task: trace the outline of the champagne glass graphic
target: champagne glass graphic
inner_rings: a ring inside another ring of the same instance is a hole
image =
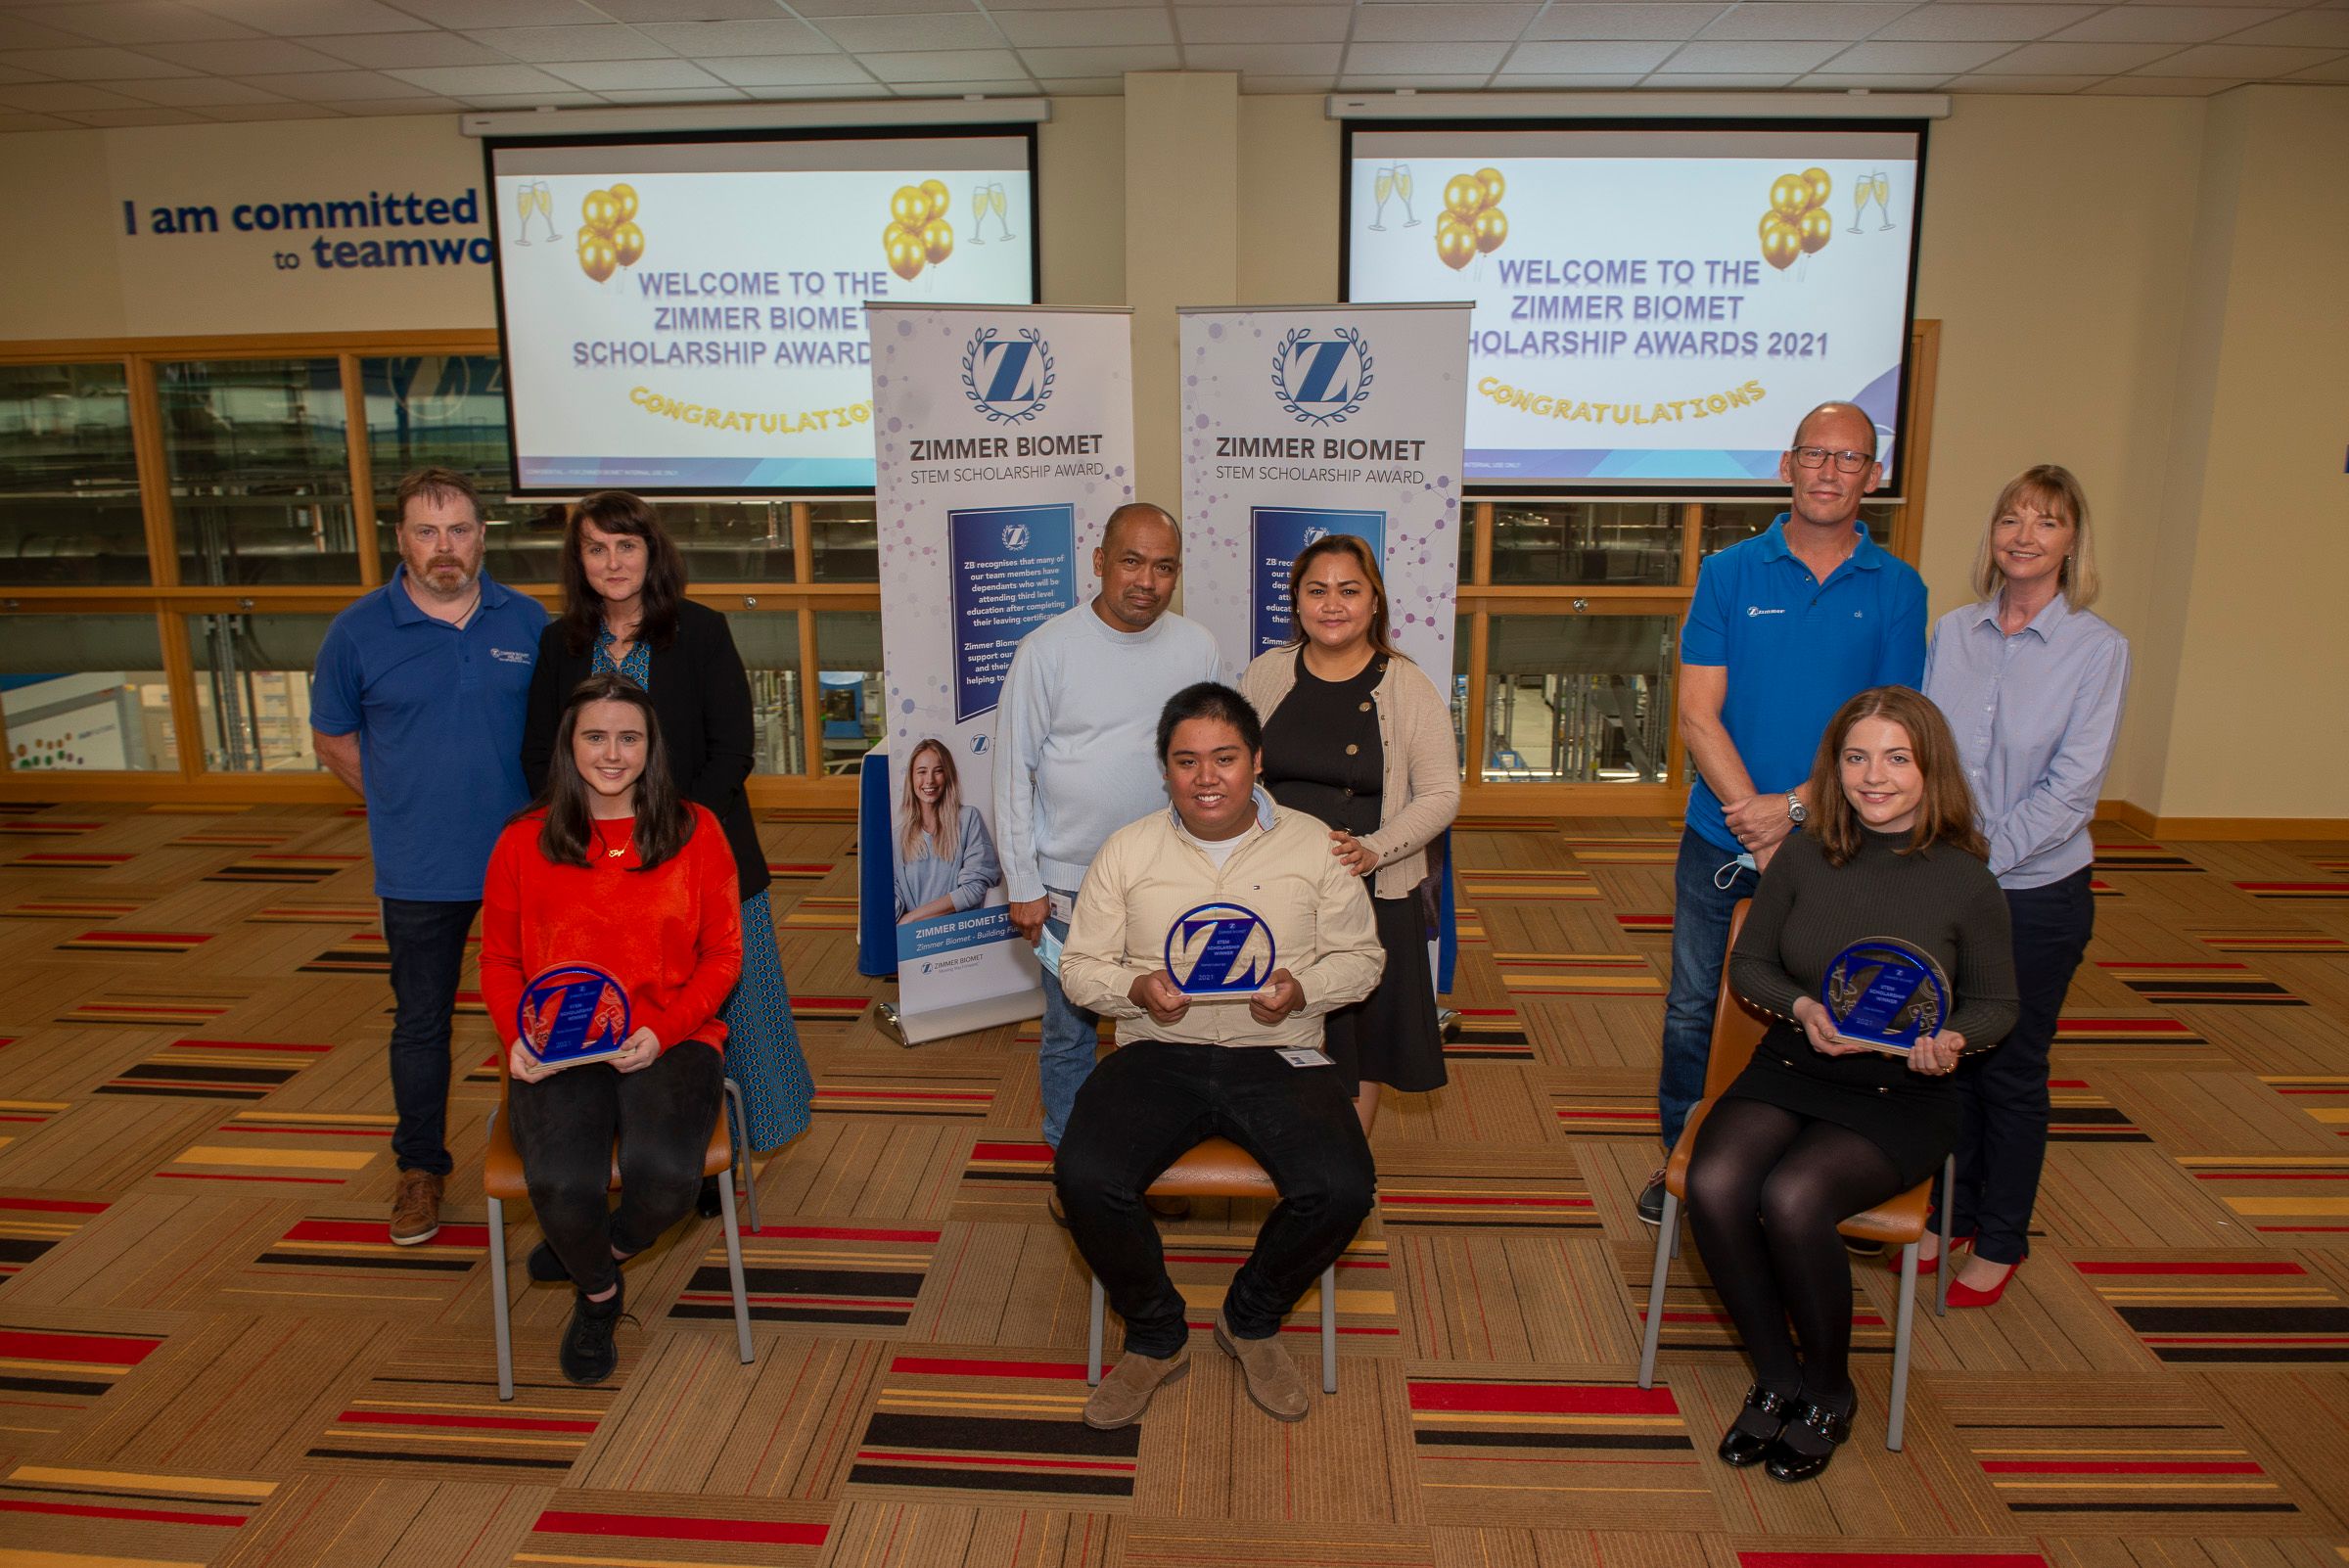
[[[552,220],[553,200],[551,187],[547,181],[535,181],[535,203],[549,232],[547,238],[551,241],[558,241],[563,237],[555,230]]]
[[[1395,192],[1405,203],[1406,213],[1405,227],[1419,226],[1419,222],[1412,213],[1411,199],[1413,186],[1410,166],[1406,163],[1398,163],[1395,167]]]
[[[1395,168],[1391,165],[1383,165],[1376,168],[1374,180],[1374,194],[1376,207],[1373,221],[1367,228],[1373,232],[1386,232],[1383,222],[1383,208],[1394,193],[1396,178]]]
[[[1846,232],[1855,233],[1862,232],[1861,219],[1865,208],[1873,197],[1872,177],[1865,174],[1855,179],[1853,192],[1854,208],[1854,217],[1852,227]]]
[[[533,243],[528,238],[527,225],[535,208],[535,182],[524,182],[517,187],[516,195],[519,217],[516,244],[527,247]]]
[[[1872,178],[1872,188],[1882,221],[1879,226],[1879,232],[1889,231],[1894,227],[1889,218],[1888,201],[1890,190],[1889,178],[1886,171],[1879,169],[1874,172]]]
[[[1007,200],[1005,188],[1000,182],[993,182],[989,188],[991,207],[999,226],[999,239],[1006,241],[1015,238],[1008,229],[1007,216]]]
[[[980,229],[991,207],[991,193],[989,185],[981,184],[974,187],[971,194],[971,204],[973,218],[972,244],[986,243]]]

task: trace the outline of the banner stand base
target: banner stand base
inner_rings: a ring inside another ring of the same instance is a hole
[[[1041,989],[1002,995],[990,996],[926,1011],[909,1020],[898,1012],[894,1019],[900,1041],[908,1048],[1011,1023],[1040,1018],[1042,1011]]]
[[[901,1046],[910,1046],[911,1042],[906,1039],[896,1004],[885,1000],[876,1002],[874,1018],[876,1025],[883,1033]]]

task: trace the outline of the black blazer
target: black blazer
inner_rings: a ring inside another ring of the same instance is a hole
[[[720,822],[734,853],[741,896],[746,900],[771,883],[743,786],[752,766],[755,735],[749,682],[724,615],[688,599],[679,603],[675,632],[669,646],[651,649],[650,695],[671,769],[684,797],[707,807]],[[542,634],[530,686],[521,760],[530,789],[536,795],[545,785],[556,728],[570,692],[591,673],[591,652],[570,653],[560,619],[550,622]]]

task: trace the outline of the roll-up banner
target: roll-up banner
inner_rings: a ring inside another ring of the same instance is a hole
[[[1331,531],[1359,534],[1373,546],[1386,579],[1392,639],[1449,694],[1452,679],[1470,307],[1462,303],[1184,309],[1180,321],[1185,614],[1211,629],[1230,669],[1239,670],[1260,653],[1291,641],[1286,591],[1289,566],[1308,543]]]
[[[909,1045],[1039,1015],[1041,998],[1036,954],[1010,926],[991,807],[994,731],[1001,686],[1019,640],[1090,590],[1090,561],[1110,512],[1134,497],[1130,311],[999,306],[915,306],[871,302],[866,307],[872,347],[877,513],[891,780],[891,847],[899,985],[898,1021]]]

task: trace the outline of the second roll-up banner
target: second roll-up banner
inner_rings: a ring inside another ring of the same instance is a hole
[[[1130,311],[1004,306],[870,305],[866,307],[872,346],[877,517],[884,642],[900,1027],[909,1045],[1039,1015],[1041,1000],[1036,953],[1011,928],[991,807],[996,707],[1014,650],[1027,632],[1080,602],[1108,514],[1134,496]]]
[[[1392,640],[1446,692],[1451,691],[1456,594],[1463,514],[1460,492],[1471,306],[1461,303],[1185,309],[1179,314],[1185,613],[1215,634],[1228,669],[1242,670],[1256,655],[1290,642],[1287,571],[1305,545],[1329,532],[1355,533],[1371,543],[1386,578]]]

